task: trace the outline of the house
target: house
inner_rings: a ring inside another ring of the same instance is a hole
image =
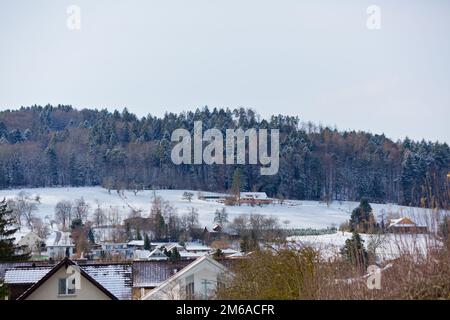
[[[273,200],[267,197],[267,194],[264,192],[242,192],[240,193],[239,202],[241,204],[260,205],[273,203]]]
[[[226,267],[209,256],[206,255],[199,258],[181,270],[176,273],[143,296],[140,300],[172,300],[195,299],[210,299],[214,297],[217,289],[225,283],[225,278],[229,273]]]
[[[132,266],[129,264],[108,264],[78,265],[73,261],[68,258],[65,258],[57,264],[53,266],[44,266],[18,267],[6,270],[4,280],[8,288],[8,298],[12,300],[103,300],[127,300],[131,299],[132,286]]]
[[[47,255],[52,259],[62,259],[65,257],[71,257],[74,253],[75,246],[72,242],[69,232],[61,232],[57,231],[54,238],[48,240],[46,246],[47,251]]]
[[[205,256],[209,254],[209,252],[191,252],[187,251],[183,250],[185,251],[179,251],[180,257],[183,260],[194,260],[200,257],[201,257]]]
[[[140,250],[144,249],[144,240],[133,240],[128,242],[127,247],[133,249],[138,249]]]
[[[160,249],[157,248],[151,251],[149,250],[135,250],[133,260],[168,260],[168,256],[163,253]]]
[[[222,202],[229,198],[234,197],[231,195],[225,194],[207,193],[202,193],[198,195],[198,199],[200,200],[207,201],[213,201]]]
[[[158,286],[176,273],[184,268],[192,262],[187,260],[183,260],[175,262],[171,262],[166,260],[150,260],[146,261],[133,261],[133,299],[139,299],[151,290]]]
[[[175,251],[173,250],[176,248],[178,252],[183,251],[185,250],[184,246],[183,246],[178,243],[168,243],[168,244],[164,246],[164,250],[165,249],[169,252]]]
[[[148,260],[168,260],[168,258],[164,253],[164,252],[157,248],[150,252],[150,253],[148,257]]]
[[[28,247],[28,252],[34,254],[40,254],[41,250],[43,250],[45,246],[45,243],[37,234],[33,232],[29,232],[16,243],[20,246],[24,246]]]
[[[427,226],[421,225],[416,224],[413,220],[407,217],[403,217],[401,218],[395,219],[391,219],[388,224],[387,229],[388,232],[397,233],[426,233],[429,231],[428,230]]]
[[[8,294],[8,300],[16,300],[27,290],[45,276],[53,267],[47,266],[39,266],[41,267],[33,266],[27,266],[25,267],[15,267],[15,268],[6,270],[3,281],[7,284]]]
[[[212,248],[208,246],[203,245],[199,243],[186,243],[185,247],[184,247],[187,252],[198,253],[208,253],[212,251]]]
[[[226,257],[234,255],[240,252],[236,250],[231,248],[224,248],[226,249],[221,249],[221,253]]]
[[[95,259],[99,259],[108,257],[111,258],[116,257],[123,260],[129,260],[133,259],[134,253],[134,248],[128,247],[128,243],[121,243],[105,242],[100,245],[100,247],[92,250]]]

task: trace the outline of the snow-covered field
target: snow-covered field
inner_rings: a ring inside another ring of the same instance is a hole
[[[402,253],[417,254],[425,255],[428,248],[439,246],[442,244],[432,235],[424,234],[391,234],[375,235],[361,234],[361,238],[364,240],[364,244],[366,248],[373,246],[375,248],[376,256],[381,260],[388,260],[396,258]],[[324,258],[331,258],[339,256],[340,250],[344,245],[346,240],[352,237],[352,234],[347,232],[339,232],[332,234],[321,235],[315,236],[297,236],[289,237],[288,240],[293,242],[312,246],[319,249]]]
[[[136,195],[131,191],[125,191],[121,197],[115,190],[110,192],[100,187],[81,187],[77,188],[45,188],[0,190],[0,198],[14,198],[21,191],[40,196],[40,202],[36,215],[47,221],[53,218],[55,205],[62,200],[73,200],[83,197],[85,201],[89,203],[91,213],[99,206],[104,209],[114,208],[118,210],[122,219],[127,217],[132,208],[142,210],[142,216],[148,216],[154,191],[150,190],[140,191]],[[259,214],[277,217],[282,225],[291,228],[323,228],[336,226],[348,220],[351,212],[359,203],[353,202],[334,202],[329,205],[315,201],[286,200],[283,204],[274,204],[254,207],[247,205],[226,207],[230,220],[241,214]],[[197,200],[197,191],[192,191],[194,196],[191,202],[182,197],[184,190],[155,190],[156,195],[160,196],[174,207],[180,215],[186,213],[191,206],[198,210],[200,224],[209,228],[213,225],[214,210],[223,208],[224,204],[213,201]],[[372,204],[375,215],[379,218],[383,215],[396,214],[413,218],[418,224],[427,224],[431,212],[425,209],[405,207],[391,204]],[[285,220],[290,222],[284,225]]]

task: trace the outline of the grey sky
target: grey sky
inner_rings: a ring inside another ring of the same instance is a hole
[[[0,0],[0,110],[35,104],[70,104],[77,108],[92,107],[127,108],[140,116],[148,114],[161,115],[166,111],[177,112],[207,105],[211,107],[252,107],[264,117],[277,113],[298,115],[302,120],[336,126],[340,129],[353,129],[385,134],[394,139],[406,137],[450,142],[449,118],[450,112],[450,1],[392,1],[206,0],[138,0],[130,1],[108,0]],[[70,31],[66,26],[66,9],[71,3],[81,7],[81,31]],[[371,3],[381,7],[381,30],[368,30],[366,26],[366,9]]]

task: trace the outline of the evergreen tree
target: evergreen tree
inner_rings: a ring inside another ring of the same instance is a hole
[[[219,248],[214,252],[213,256],[215,260],[216,258],[216,260],[224,258],[224,255],[221,249]]]
[[[25,260],[29,259],[29,254],[18,254],[18,251],[26,249],[24,246],[19,247],[14,244],[15,239],[13,236],[17,231],[18,229],[13,227],[15,221],[11,216],[12,211],[7,208],[7,204],[4,198],[0,203],[0,262],[11,261]]]
[[[371,206],[366,198],[364,198],[360,201],[360,205],[352,211],[350,221],[350,231],[367,232],[372,232],[377,229],[377,225],[375,219],[373,215]]]
[[[146,250],[150,250],[151,248],[151,243],[147,233],[145,233],[144,238],[144,249]]]
[[[49,182],[51,186],[54,186],[58,184],[58,168],[57,155],[55,150],[53,147],[49,147],[46,149],[47,161],[47,171],[48,175],[47,175],[50,180]]]
[[[142,236],[139,228],[138,226],[136,229],[136,235],[135,240],[142,240]]]
[[[364,246],[364,241],[357,232],[353,232],[352,238],[346,240],[345,244],[343,248],[341,248],[341,254],[344,259],[353,265],[355,265],[362,273],[366,270],[368,263],[368,254]]]
[[[169,260],[172,262],[177,262],[181,260],[181,257],[178,251],[177,247],[175,247],[172,251],[172,252],[169,257]]]
[[[156,240],[162,240],[165,238],[166,232],[166,226],[164,218],[160,212],[158,212],[154,214],[152,221],[153,226],[154,236]]]
[[[233,174],[231,189],[231,194],[235,196],[238,200],[240,198],[241,184],[241,172],[239,168],[236,168]]]
[[[170,258],[171,254],[166,248],[164,248],[163,252],[166,256]]]
[[[88,235],[88,240],[90,245],[94,245],[95,243],[95,239],[94,234],[92,228],[89,228]]]

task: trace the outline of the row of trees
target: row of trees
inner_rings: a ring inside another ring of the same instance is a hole
[[[110,189],[138,188],[170,188],[224,191],[232,189],[264,191],[274,197],[319,200],[358,200],[365,196],[371,201],[391,201],[409,205],[417,205],[433,207],[449,205],[449,191],[447,174],[450,170],[450,149],[446,143],[418,142],[407,140],[394,142],[382,135],[351,131],[341,132],[335,129],[303,123],[296,117],[277,115],[265,120],[249,109],[204,109],[178,114],[168,113],[161,118],[149,115],[140,119],[126,109],[121,112],[115,111],[85,109],[78,111],[69,106],[25,107],[15,111],[0,111],[0,188],[27,186],[33,187],[48,186],[73,186],[102,185]],[[244,128],[276,128],[280,130],[280,169],[278,174],[273,176],[260,176],[257,165],[186,165],[176,166],[171,162],[170,155],[173,145],[170,140],[171,134],[176,128],[185,128],[192,131],[195,120],[202,120],[204,130],[215,127],[225,133],[225,129]],[[235,168],[240,168],[239,186],[232,184]]]

